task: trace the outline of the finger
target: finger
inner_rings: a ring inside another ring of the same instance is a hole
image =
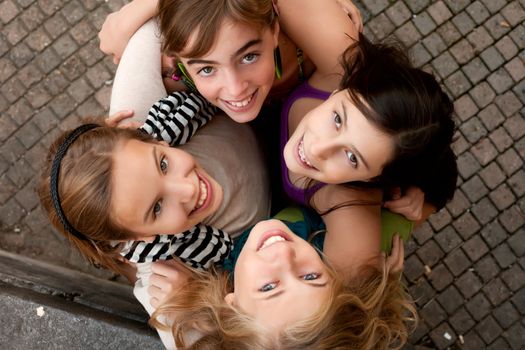
[[[151,298],[150,299],[150,305],[154,307],[156,310],[159,307],[160,303],[158,299],[153,297]]]
[[[179,288],[184,282],[179,276],[174,274],[170,276],[165,276],[153,274],[150,278],[150,284],[158,288],[166,293],[170,293],[175,290]]]
[[[129,128],[136,129],[137,129],[143,126],[144,124],[144,123],[136,121],[131,121],[126,124]]]
[[[159,275],[166,276],[178,275],[179,271],[177,267],[173,264],[168,262],[169,261],[159,261],[152,264],[152,272]]]
[[[399,236],[398,234],[395,234],[392,239],[392,248],[390,254],[391,255],[387,258],[392,262],[396,261],[398,257],[399,253],[399,244],[398,240]]]
[[[391,194],[392,200],[397,200],[403,197],[402,196],[402,195],[400,187],[396,187],[391,190]]]
[[[110,116],[106,119],[106,123],[113,123],[116,125],[123,120],[124,120],[133,116],[135,111],[131,110],[123,110],[117,112]]]
[[[149,278],[149,284],[152,286],[159,286],[159,284],[162,284],[162,279],[163,281],[164,277],[157,274],[151,274]]]
[[[150,297],[150,303],[154,306],[152,302],[153,298],[154,299],[158,302],[156,303],[159,304],[163,302],[167,297],[167,296],[171,294],[171,291],[168,292],[150,285],[147,290],[148,293]]]
[[[398,259],[397,270],[400,271],[403,269],[404,265],[404,257],[405,251],[404,242],[399,235],[399,254]]]
[[[393,245],[392,249],[391,254],[388,259],[389,260],[390,272],[395,273],[400,272],[403,266],[404,250],[404,246],[400,237],[397,233],[393,238]]]
[[[390,211],[396,214],[401,215],[410,220],[415,221],[413,220],[418,220],[421,215],[422,211],[415,209],[411,207],[407,207],[405,208],[398,208],[392,209],[394,208],[389,208]]]
[[[407,206],[411,205],[411,198],[403,197],[404,198],[393,200],[391,200],[384,202],[383,206],[390,209],[407,207]]]
[[[148,294],[152,297],[155,297],[159,299],[159,301],[164,294],[165,296],[165,293],[159,288],[155,286],[151,285],[147,288],[147,290]]]

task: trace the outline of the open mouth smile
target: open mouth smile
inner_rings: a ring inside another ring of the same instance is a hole
[[[211,185],[207,179],[203,176],[197,172],[196,172],[198,179],[199,187],[199,191],[198,198],[196,204],[194,208],[190,213],[190,215],[197,213],[205,209],[211,202],[212,196],[212,192]]]
[[[276,229],[278,230],[271,230],[265,233],[261,238],[259,242],[257,247],[257,251],[259,251],[279,242],[283,242],[290,241],[290,238],[284,231]]]
[[[257,90],[247,97],[241,100],[236,101],[222,100],[229,108],[235,111],[243,111],[248,110],[252,106],[254,101],[256,100],[255,98],[258,90]]]
[[[298,144],[297,149],[296,155],[299,163],[304,167],[308,169],[313,169],[317,170],[313,165],[308,159],[306,156],[304,149],[304,141],[302,137]]]

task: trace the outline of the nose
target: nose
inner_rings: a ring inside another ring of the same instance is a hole
[[[295,250],[291,244],[287,243],[276,243],[274,247],[268,247],[268,254],[265,255],[266,260],[270,262],[274,265],[282,269],[289,270],[293,268],[296,258],[296,254]]]
[[[337,144],[334,139],[326,138],[325,139],[317,138],[310,143],[310,148],[308,153],[315,157],[319,159],[325,159],[335,152],[337,148]]]
[[[234,70],[231,70],[226,73],[225,84],[225,88],[228,94],[228,98],[246,97],[242,95],[246,91],[248,84],[247,80],[238,72]]]
[[[190,203],[195,199],[195,197],[198,193],[198,184],[193,181],[189,176],[175,178],[168,182],[166,190],[173,196],[169,197],[176,199],[178,202],[183,204]]]

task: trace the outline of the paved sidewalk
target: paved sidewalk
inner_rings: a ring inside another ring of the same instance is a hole
[[[423,320],[406,348],[525,349],[525,168],[525,1],[483,0],[474,1],[386,0],[363,0],[358,3],[366,22],[365,33],[371,38],[383,38],[392,33],[409,47],[417,64],[434,72],[455,101],[459,129],[454,147],[458,156],[460,175],[459,187],[453,202],[418,229],[407,248],[405,275]],[[119,0],[0,0],[0,248],[8,251],[84,272],[106,279],[115,279],[111,273],[89,267],[49,225],[39,206],[34,190],[41,161],[45,151],[58,132],[77,123],[80,116],[104,114],[108,103],[112,78],[116,66],[98,50],[97,33],[106,15],[126,2]],[[6,299],[22,301],[12,289],[7,290],[1,285],[0,308],[6,308]]]

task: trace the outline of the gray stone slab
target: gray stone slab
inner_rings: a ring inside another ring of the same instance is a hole
[[[154,332],[142,323],[134,321],[93,309],[59,297],[38,293],[27,289],[0,284],[0,348],[13,350],[50,349],[162,349],[162,345]]]
[[[145,323],[149,317],[133,295],[131,286],[97,278],[87,274],[33,259],[0,250],[0,281],[8,284],[30,289],[41,293],[61,296],[65,299],[116,315]]]

